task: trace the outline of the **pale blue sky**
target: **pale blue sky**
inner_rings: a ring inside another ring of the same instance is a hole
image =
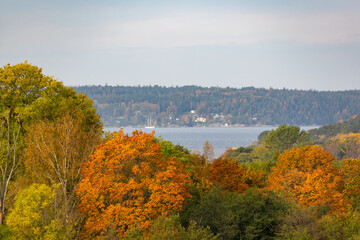
[[[67,85],[151,85],[178,86],[187,85],[244,87],[248,86],[299,89],[331,90],[360,89],[360,0],[305,0],[301,1],[275,0],[243,1],[239,0],[146,1],[132,0],[125,1],[71,0],[54,1],[38,0],[0,0],[0,65],[13,64],[26,60],[43,68],[46,75],[53,75]]]

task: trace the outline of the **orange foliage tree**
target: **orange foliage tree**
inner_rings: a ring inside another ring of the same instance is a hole
[[[227,190],[241,193],[246,191],[249,187],[245,182],[246,178],[245,175],[245,171],[243,170],[238,162],[230,159],[223,158],[215,159],[211,166],[210,173],[210,178],[213,182],[223,186]]]
[[[245,174],[245,182],[250,188],[254,188],[254,187],[258,188],[262,188],[265,187],[265,182],[266,174],[265,172],[261,170],[257,170],[249,168],[247,168]]]
[[[313,146],[307,146],[300,148],[293,148],[279,155],[277,162],[268,178],[268,188],[284,193],[286,197],[296,200],[299,204],[308,206],[312,205],[317,206],[325,206],[330,208],[334,211],[341,211],[345,210],[345,201],[343,180],[340,171],[333,165],[334,157],[322,148]]]
[[[154,139],[153,134],[147,134],[140,131],[134,131],[132,136],[125,135],[121,129],[114,137],[98,147],[94,154],[90,156],[91,160],[82,166],[83,179],[79,184],[78,193],[81,199],[79,210],[85,215],[84,238],[101,238],[105,237],[114,238],[123,238],[132,227],[139,227],[145,230],[149,228],[150,222],[160,215],[166,215],[174,211],[180,211],[186,199],[190,197],[187,186],[189,182],[189,175],[184,169],[182,164],[169,157],[163,156],[161,152],[161,147]]]

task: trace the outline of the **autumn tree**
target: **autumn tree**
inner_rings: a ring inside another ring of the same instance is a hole
[[[13,180],[20,174],[24,172],[21,162],[24,144],[23,139],[30,125],[38,121],[43,120],[57,121],[57,118],[65,114],[69,114],[83,120],[81,126],[84,131],[100,133],[102,129],[102,125],[91,100],[82,94],[77,94],[74,89],[65,87],[61,82],[57,81],[52,77],[46,76],[42,73],[42,69],[25,62],[18,64],[12,66],[9,64],[0,69],[0,143],[1,147],[0,158],[1,173],[0,180],[0,225],[3,221],[6,207],[5,205],[9,197],[9,187]]]
[[[132,136],[125,135],[121,129],[114,137],[98,147],[92,156],[90,161],[85,163],[82,169],[83,178],[79,184],[78,193],[82,199],[79,208],[86,219],[83,238],[123,237],[131,227],[136,225],[145,230],[149,228],[151,221],[162,215],[167,215],[171,212],[180,211],[189,195],[187,187],[189,180],[189,174],[183,169],[182,164],[169,157],[162,155],[160,145],[154,139],[153,134],[147,134],[140,131],[134,131]]]
[[[329,151],[332,152],[338,159],[355,158],[353,159],[360,158],[360,133],[350,133],[348,134],[339,134],[336,136],[332,138],[325,144],[325,148]]]
[[[210,171],[210,178],[213,182],[218,184],[222,186],[229,191],[233,191],[241,193],[248,189],[250,187],[245,183],[246,179],[245,172],[237,161],[229,159],[217,158],[219,159],[215,159],[211,166]]]
[[[87,132],[82,129],[81,119],[76,119],[69,115],[57,119],[59,120],[55,122],[49,121],[41,121],[32,125],[26,135],[24,157],[25,175],[21,178],[25,181],[45,184],[51,186],[58,183],[60,191],[57,196],[58,200],[61,204],[59,208],[63,226],[68,226],[67,230],[75,231],[81,219],[76,209],[78,201],[75,191],[80,180],[81,176],[81,165],[88,160],[88,156],[93,153],[96,144],[100,143],[100,136],[93,132]]]
[[[325,206],[334,211],[343,211],[345,206],[344,198],[342,177],[338,169],[333,165],[334,157],[322,148],[313,146],[307,146],[300,148],[293,148],[279,155],[277,162],[268,178],[268,184],[269,188],[284,193],[286,197],[293,199],[303,205],[309,206],[314,205],[319,207],[321,206]]]
[[[345,191],[346,196],[352,201],[353,205],[356,209],[360,207],[360,160],[358,159],[344,159],[344,164],[341,170],[343,174],[344,177]]]
[[[14,239],[55,239],[54,237],[61,234],[53,231],[53,226],[57,224],[55,216],[56,211],[54,202],[55,198],[55,189],[42,184],[34,184],[29,187],[21,191],[19,195],[16,198],[14,206],[6,220],[7,225],[11,228]]]
[[[23,143],[21,143],[24,130],[23,126],[29,118],[29,105],[33,102],[37,100],[42,90],[52,78],[43,76],[37,68],[26,63],[24,64],[12,66],[8,65],[0,69],[0,138],[1,136],[0,143],[1,150],[0,161],[1,166],[0,189],[0,224],[3,224],[3,221],[5,209],[5,202],[7,198],[8,190],[10,182],[16,174],[20,164],[19,159],[19,154]]]
[[[206,163],[211,163],[214,158],[214,150],[212,145],[207,141],[205,141],[203,147],[203,156],[205,159]]]
[[[248,167],[245,171],[245,177],[244,175],[245,181],[245,183],[251,188],[261,188],[265,187],[265,184],[266,174],[264,171],[260,170],[258,170]]]

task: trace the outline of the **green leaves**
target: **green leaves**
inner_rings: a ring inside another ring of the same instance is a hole
[[[80,126],[81,131],[99,136],[102,131],[102,125],[91,100],[82,94],[77,94],[75,90],[64,86],[61,82],[57,81],[52,77],[46,76],[42,73],[42,69],[25,62],[14,65],[9,64],[0,69],[0,144],[1,148],[0,153],[0,166],[1,170],[0,183],[0,223],[1,225],[5,210],[5,204],[8,198],[8,189],[11,182],[26,171],[22,162],[24,142],[24,137],[31,129],[33,125],[39,122],[45,122],[48,124],[59,122],[66,116],[74,119]],[[33,151],[40,151],[34,148]]]
[[[244,194],[240,194],[225,192],[217,188],[213,188],[196,203],[186,207],[186,215],[183,216],[183,221],[189,223],[193,221],[204,227],[209,226],[212,232],[217,235],[220,239],[270,239],[275,236],[277,228],[282,222],[282,217],[289,206],[283,199],[271,191],[252,189],[248,190]]]
[[[295,126],[281,125],[275,130],[270,131],[267,136],[264,137],[263,140],[265,147],[266,147],[276,152],[276,151],[280,153],[287,149],[289,149],[293,147],[301,147],[311,143],[310,136],[307,132],[303,130],[301,132],[299,127]]]

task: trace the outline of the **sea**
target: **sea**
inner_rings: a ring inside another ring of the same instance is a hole
[[[137,128],[127,127],[123,128],[125,134],[131,135],[134,130],[140,129],[144,132],[150,133],[155,132],[155,136],[171,142],[176,145],[177,144],[181,145],[192,151],[196,150],[202,152],[204,142],[207,141],[213,146],[215,158],[219,157],[222,154],[229,148],[247,146],[257,140],[258,135],[264,131],[276,129],[278,126],[259,126],[257,127],[183,127],[161,128],[155,128],[151,129],[147,128]],[[110,127],[104,127],[106,128],[103,130],[112,132],[121,130],[120,128]],[[307,130],[320,127],[318,126],[302,126],[301,130]]]

